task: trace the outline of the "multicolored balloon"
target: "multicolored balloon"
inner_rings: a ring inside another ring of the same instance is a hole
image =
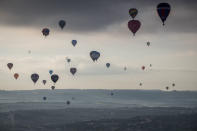
[[[43,28],[42,33],[45,37],[49,35],[50,31],[48,28]]]
[[[138,13],[138,10],[135,8],[131,8],[130,10],[129,8],[129,13],[132,18],[134,19]]]
[[[158,14],[162,21],[163,25],[165,25],[165,22],[167,18],[169,15],[171,8],[171,6],[167,3],[161,3],[157,5],[157,10]]]

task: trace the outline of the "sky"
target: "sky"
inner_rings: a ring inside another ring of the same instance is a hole
[[[165,90],[165,86],[169,86],[171,90],[197,90],[197,68],[197,59],[197,34],[197,22],[196,7],[197,1],[193,0],[147,0],[82,0],[84,1],[76,0],[16,0],[0,0],[0,73],[0,90],[20,90],[43,89],[49,89],[53,84],[50,78],[49,70],[52,69],[60,78],[56,84],[56,89],[152,89]],[[127,11],[131,8],[138,8],[138,14],[135,19],[141,21],[141,27],[134,37],[127,27],[128,20],[132,20]],[[161,2],[168,2],[171,6],[171,11],[164,27],[156,11],[156,7]],[[99,51],[102,55],[96,63],[92,61],[88,53],[93,50]],[[32,73],[38,73],[40,77],[35,86],[30,77]],[[45,38],[40,31],[46,27],[50,29],[50,35]],[[59,27],[58,22],[62,19],[66,21],[66,26],[62,31]],[[78,71],[74,77],[70,72],[70,67],[76,67]],[[11,72],[7,67],[8,62],[12,62],[14,66]],[[72,46],[71,42],[75,38],[78,42],[75,48]],[[13,76],[14,73],[19,73],[20,77],[16,81]],[[105,64],[109,62],[112,66],[107,70]],[[70,65],[66,61],[66,56],[71,59]],[[41,81],[47,79],[47,84],[44,86]],[[145,45],[149,40],[151,44],[149,48]],[[142,65],[147,67],[143,72],[141,69]],[[122,70],[126,65],[127,71]],[[139,87],[139,83],[143,83],[143,86]],[[27,53],[31,49],[31,54]],[[173,82],[176,86],[172,87]],[[152,63],[152,67],[148,66]]]

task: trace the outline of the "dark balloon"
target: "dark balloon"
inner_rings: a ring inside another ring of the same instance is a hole
[[[48,36],[50,31],[48,28],[44,28],[42,31],[42,32],[44,36]]]
[[[161,3],[157,5],[157,10],[158,14],[161,19],[163,23],[164,26],[165,24],[165,22],[166,20],[169,15],[171,8],[169,4],[167,3]]]
[[[97,61],[100,56],[100,53],[96,51],[91,51],[90,54],[90,56],[94,62]]]
[[[31,75],[31,78],[34,83],[35,84],[39,78],[39,75],[35,73]]]
[[[17,80],[19,76],[19,74],[17,73],[15,73],[14,76],[15,79]]]
[[[112,92],[109,94],[112,96],[115,94]]]
[[[51,86],[51,89],[54,90],[55,88],[55,86]]]
[[[138,84],[141,86],[142,86],[142,83]]]
[[[145,66],[140,67],[143,69],[141,70],[145,70]]]
[[[128,27],[133,34],[134,36],[135,34],[139,29],[141,25],[140,21],[136,20],[130,20],[128,23]]]
[[[150,64],[150,67],[152,67],[152,64]]]
[[[49,74],[52,75],[53,74],[53,70],[49,70]]]
[[[67,101],[66,104],[69,105],[70,105],[70,101]]]
[[[44,85],[45,85],[47,81],[45,80],[42,81]]]
[[[170,88],[167,86],[166,89],[167,90]]]
[[[135,8],[131,8],[129,11],[130,16],[134,19],[138,13],[138,10]]]
[[[7,66],[10,70],[12,69],[13,65],[13,63],[8,63]]]
[[[72,45],[75,47],[77,43],[77,40],[72,40]]]
[[[66,23],[64,20],[60,20],[59,23],[60,28],[63,29],[65,27]]]
[[[127,69],[127,67],[124,67],[125,72]]]
[[[73,76],[77,71],[77,69],[73,67],[69,69],[71,70],[70,71],[72,74]]]
[[[55,83],[54,84],[58,81],[59,77],[58,75],[54,74],[51,76],[51,80]]]
[[[147,42],[147,46],[150,46],[150,42]]]
[[[47,100],[47,97],[43,97],[43,100]]]
[[[174,88],[175,84],[175,83],[173,83],[172,85]]]
[[[106,67],[109,68],[110,67],[110,63],[106,63]]]

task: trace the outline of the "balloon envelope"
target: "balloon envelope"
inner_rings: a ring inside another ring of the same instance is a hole
[[[77,71],[77,69],[73,67],[69,69],[71,70],[70,71],[72,74],[73,76]]]
[[[42,31],[42,33],[44,36],[48,36],[50,31],[48,28],[44,28]]]
[[[54,84],[58,81],[59,77],[57,74],[53,74],[51,77],[51,79],[54,83]]]
[[[134,19],[138,13],[138,10],[135,8],[131,8],[129,11],[130,16]]]
[[[69,105],[70,105],[70,101],[67,101],[66,104]]]
[[[53,70],[49,70],[49,74],[52,75],[53,74]]]
[[[141,70],[145,70],[145,66],[140,67],[143,69]]]
[[[60,28],[63,29],[65,27],[66,23],[64,20],[60,20],[59,23]]]
[[[91,57],[93,61],[97,61],[100,56],[100,53],[96,51],[91,51],[90,53],[90,57]]]
[[[106,63],[106,67],[109,68],[110,67],[110,63]]]
[[[135,34],[139,29],[141,25],[140,21],[136,20],[130,20],[128,23],[128,27],[133,34],[134,36]]]
[[[18,73],[15,73],[14,76],[15,79],[18,79],[19,75]]]
[[[77,42],[77,40],[72,40],[72,42],[71,42],[73,46],[76,46]]]
[[[164,26],[166,20],[169,15],[171,8],[169,4],[167,3],[161,3],[157,5],[157,11],[159,16],[163,23]]]
[[[51,89],[54,90],[55,88],[55,86],[51,86]]]
[[[150,42],[147,42],[147,46],[150,46]]]
[[[7,66],[10,70],[12,69],[13,65],[13,63],[8,63]]]
[[[44,85],[45,85],[47,81],[45,80],[42,81]]]
[[[35,84],[39,78],[39,75],[35,73],[31,75],[31,78],[34,83]]]
[[[47,98],[48,97],[43,97],[43,100],[46,100]]]

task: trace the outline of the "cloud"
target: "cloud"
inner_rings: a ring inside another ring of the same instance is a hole
[[[107,27],[114,24],[127,23],[130,18],[128,12],[129,8],[136,7],[139,11],[137,18],[142,22],[142,26],[143,32],[148,33],[156,32],[160,29],[162,24],[155,11],[158,1],[152,0],[147,1],[147,0],[109,0],[82,0],[84,1],[76,0],[19,0],[15,1],[11,0],[0,0],[0,16],[2,25],[21,26],[35,27],[40,28],[45,26],[57,29],[58,20],[63,19],[67,20],[67,25],[66,30],[80,32],[84,31],[89,32],[103,30]],[[172,5],[172,11],[170,15],[168,20],[166,21],[168,30],[172,32],[183,32],[181,33],[190,32],[196,32],[197,20],[197,16],[195,15],[197,11],[196,7],[197,1],[193,0],[189,0],[185,2],[184,0],[172,0],[174,1],[166,0]]]

